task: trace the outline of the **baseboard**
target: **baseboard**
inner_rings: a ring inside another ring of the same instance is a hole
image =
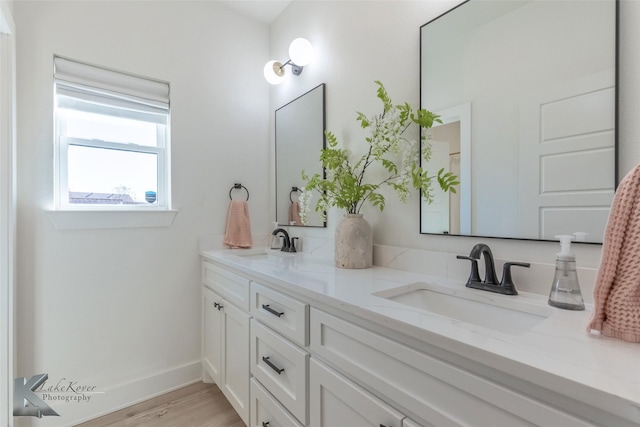
[[[90,402],[75,402],[69,403],[57,402],[49,405],[61,416],[49,416],[37,419],[37,423],[32,425],[52,427],[75,425],[110,413],[189,385],[202,380],[202,368],[200,360],[126,383],[117,385],[100,391],[105,393],[92,395]],[[30,425],[27,420],[19,420],[28,422],[25,424],[20,423],[17,425]]]

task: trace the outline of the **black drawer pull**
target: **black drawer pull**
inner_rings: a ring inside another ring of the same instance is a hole
[[[268,427],[270,422],[268,421],[266,422],[262,422],[262,427]]]
[[[279,312],[271,308],[270,305],[268,305],[262,304],[262,308],[272,314],[278,317],[280,317],[284,315],[286,313],[282,312]]]
[[[279,368],[272,363],[269,359],[269,357],[262,357],[262,360],[279,375],[286,370],[283,368]]]

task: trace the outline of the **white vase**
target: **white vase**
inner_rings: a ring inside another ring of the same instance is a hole
[[[348,269],[359,269],[368,268],[372,267],[373,251],[372,229],[368,222],[364,219],[362,214],[344,214],[343,218],[337,226],[335,232],[335,263],[336,267]]]

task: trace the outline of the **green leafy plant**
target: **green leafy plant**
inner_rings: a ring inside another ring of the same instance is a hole
[[[394,105],[391,100],[383,84],[379,81],[374,81],[377,85],[377,96],[383,104],[383,112],[370,118],[358,111],[357,118],[362,128],[369,129],[370,133],[365,139],[368,145],[367,151],[359,158],[352,160],[349,151],[339,147],[339,142],[333,132],[325,131],[328,148],[321,149],[320,160],[326,174],[326,178],[319,174],[308,176],[303,170],[302,177],[306,184],[300,197],[302,222],[306,222],[306,217],[309,211],[313,192],[317,190],[320,194],[314,209],[326,219],[326,212],[331,207],[345,209],[347,213],[358,214],[365,203],[370,202],[382,211],[385,207],[385,196],[379,191],[382,186],[391,186],[396,192],[400,200],[405,202],[409,195],[410,187],[421,189],[424,200],[430,204],[433,200],[432,180],[436,179],[439,186],[446,192],[456,193],[455,186],[459,184],[457,176],[441,168],[436,175],[429,175],[428,171],[419,166],[420,155],[426,164],[431,158],[431,148],[425,130],[431,128],[434,123],[442,123],[438,115],[424,109],[414,111],[408,103]],[[423,142],[421,153],[417,142],[403,136],[412,125],[421,127],[420,137]],[[373,183],[367,180],[372,173],[367,173],[374,167],[380,168]]]

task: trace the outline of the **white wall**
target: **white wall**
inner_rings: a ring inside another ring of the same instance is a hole
[[[0,1],[0,171],[0,242],[0,426],[12,426],[13,387],[15,351],[14,311],[16,280],[16,181],[15,94],[15,27],[11,10],[5,1]]]
[[[18,260],[18,374],[26,377],[46,371],[52,384],[63,377],[105,391],[87,404],[50,403],[62,416],[39,419],[37,426],[64,425],[188,382],[200,379],[200,269],[197,238],[207,233],[223,235],[231,185],[239,181],[251,191],[250,205],[254,230],[266,232],[270,219],[258,216],[268,207],[269,103],[269,90],[261,71],[268,57],[268,27],[241,16],[217,2],[87,2],[15,2],[15,18],[18,31]],[[171,82],[172,131],[172,177],[173,207],[179,211],[172,226],[160,228],[56,230],[44,211],[52,204],[52,104],[52,58],[56,54]]]
[[[455,1],[434,1],[336,2],[307,1],[292,3],[271,26],[271,54],[276,58],[286,58],[287,45],[296,36],[306,37],[315,45],[317,56],[313,63],[305,67],[302,77],[290,77],[280,86],[272,87],[271,104],[272,111],[305,90],[323,82],[327,84],[326,92],[327,128],[333,131],[340,140],[363,144],[355,117],[356,110],[369,114],[379,111],[373,80],[381,80],[386,86],[393,100],[397,102],[409,101],[414,106],[419,106],[419,27],[459,2]],[[640,125],[634,117],[640,109],[640,82],[636,76],[640,75],[640,35],[636,23],[640,21],[640,2],[623,0],[621,4],[620,42],[620,141],[623,153],[634,153],[633,161],[623,160],[622,168],[626,171],[640,161]],[[465,254],[481,239],[463,237],[419,235],[419,197],[417,191],[405,205],[397,201],[392,193],[388,193],[386,209],[381,214],[373,207],[364,212],[374,229],[374,243],[388,245]],[[553,243],[496,239],[486,239],[493,249],[497,258],[552,263],[559,246]],[[596,268],[600,260],[601,245],[573,245],[579,266]],[[305,236],[331,238],[339,215],[335,211],[330,215],[328,230],[296,230],[291,233]],[[552,277],[548,282],[540,285],[548,291]]]

